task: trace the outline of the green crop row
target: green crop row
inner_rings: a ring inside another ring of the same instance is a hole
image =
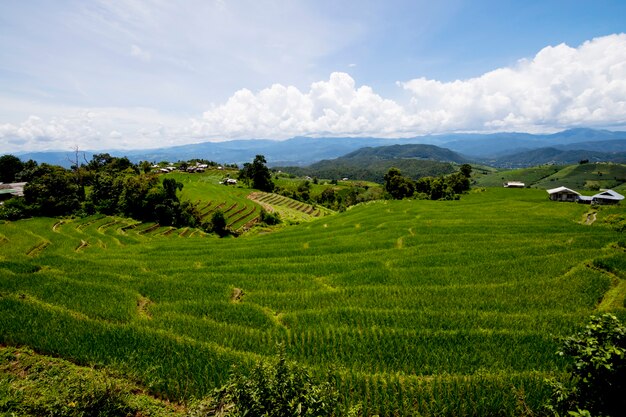
[[[520,415],[520,403],[537,411],[550,393],[542,381],[547,376],[563,377],[564,361],[556,355],[558,337],[573,333],[608,295],[624,298],[619,287],[626,276],[626,252],[616,243],[624,237],[601,220],[589,226],[579,223],[588,206],[550,202],[542,190],[489,190],[464,196],[460,201],[414,201],[374,202],[355,206],[345,212],[266,234],[235,239],[219,239],[188,230],[175,230],[118,218],[96,216],[83,219],[34,219],[0,224],[0,343],[25,345],[84,364],[104,365],[128,374],[155,393],[178,401],[206,395],[225,380],[232,364],[246,368],[252,361],[274,355],[277,343],[283,344],[288,357],[308,367],[315,375],[332,377],[342,396],[342,411],[359,402],[364,415]],[[253,207],[220,196],[209,201],[225,201],[240,218]],[[626,311],[612,300],[619,316]],[[623,213],[623,209],[611,208],[611,215]]]

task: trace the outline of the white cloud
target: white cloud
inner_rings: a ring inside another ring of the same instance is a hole
[[[390,100],[383,99],[367,86],[356,87],[353,79],[347,73],[333,73],[328,81],[321,81],[312,84],[309,91],[304,93],[292,86],[287,87],[276,84],[255,94],[246,89],[236,92],[227,102],[204,113],[202,119],[193,121],[189,133],[196,137],[262,137],[285,138],[297,135],[310,135],[331,134],[336,135],[357,134],[362,135],[377,134],[386,135],[390,126],[400,122],[403,110],[401,106]]]
[[[194,121],[191,130],[196,137],[287,137],[298,135],[408,136],[421,134],[460,131],[550,131],[575,126],[626,127],[626,35],[622,34],[593,39],[574,49],[564,44],[544,48],[532,60],[521,60],[514,67],[500,68],[472,79],[449,82],[420,78],[397,84],[411,94],[408,102],[400,103],[383,98],[367,86],[356,87],[353,79],[346,73],[333,73],[329,80],[313,83],[308,92],[276,84],[255,94],[248,90],[240,90],[225,103],[204,113],[202,119]]]
[[[413,95],[406,109],[420,126],[430,131],[475,130],[525,130],[556,129],[577,126],[624,126],[626,122],[626,34],[602,37],[586,42],[576,49],[563,44],[542,49],[532,60],[522,60],[514,67],[497,69],[476,78],[446,83],[420,78],[399,84]]]
[[[544,48],[531,59],[521,60],[513,66],[497,69],[475,78],[450,82],[419,78],[397,83],[409,96],[404,102],[384,98],[367,85],[359,86],[348,73],[333,72],[327,80],[312,83],[306,92],[292,86],[276,84],[256,92],[246,89],[238,90],[224,103],[213,106],[199,117],[189,120],[172,117],[156,110],[143,108],[120,108],[64,109],[62,114],[45,117],[32,116],[20,123],[0,124],[0,151],[30,149],[65,149],[75,144],[85,149],[156,147],[209,140],[222,140],[236,138],[271,138],[282,139],[299,135],[310,135],[404,137],[422,134],[467,131],[551,131],[578,126],[626,128],[626,34],[619,34],[593,39],[575,48],[563,44]],[[0,113],[10,110],[10,100],[0,99]]]

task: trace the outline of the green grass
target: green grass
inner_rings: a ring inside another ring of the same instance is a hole
[[[560,171],[561,167],[562,166],[546,165],[536,167],[508,170],[499,171],[478,175],[478,174],[485,170],[477,169],[476,178],[477,184],[478,186],[487,187],[501,187],[505,181],[519,181],[523,182],[528,186],[534,185],[543,179],[552,175]]]
[[[504,181],[522,181],[528,186],[543,189],[548,189],[563,186],[581,191],[587,190],[592,191],[601,188],[612,188],[623,191],[626,180],[626,165],[611,163],[589,163],[564,166],[547,165],[529,168],[500,171],[480,176],[476,180],[478,186],[489,187],[501,186]]]
[[[38,354],[29,349],[0,346],[0,416],[77,416],[92,415],[122,416],[139,415],[159,417],[183,415],[182,410],[145,394],[136,384],[120,376],[101,370],[85,367],[80,367],[67,361]]]
[[[620,207],[600,208],[594,225],[581,224],[588,206],[550,202],[542,190],[493,188],[464,195],[460,201],[384,201],[361,204],[341,213],[262,235],[236,239],[218,239],[197,234],[189,238],[145,225],[129,228],[130,220],[96,216],[74,220],[36,219],[0,224],[0,343],[26,346],[82,364],[103,366],[141,382],[151,392],[178,401],[204,396],[226,380],[231,363],[246,367],[258,359],[275,355],[277,343],[283,343],[287,356],[319,375],[332,374],[342,395],[342,408],[361,402],[364,415],[520,415],[520,398],[537,413],[550,394],[543,381],[546,377],[564,378],[565,360],[555,355],[559,337],[573,333],[602,305],[626,319],[622,289],[626,270],[623,236],[603,220],[626,212]],[[199,198],[204,186],[185,186],[191,198]],[[223,187],[234,192],[232,202],[249,190]],[[241,289],[243,297],[232,299]]]

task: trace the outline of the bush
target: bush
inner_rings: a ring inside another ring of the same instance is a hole
[[[227,384],[216,392],[214,397],[201,403],[190,413],[197,417],[203,416],[226,415],[237,417],[252,417],[333,416],[338,404],[338,395],[335,388],[328,382],[317,384],[306,370],[287,361],[282,348],[277,359],[274,363],[258,362],[248,375],[233,371]]]
[[[29,209],[25,202],[23,198],[19,197],[15,197],[4,202],[0,206],[0,220],[11,220],[9,221],[18,220],[29,216]]]
[[[268,225],[276,225],[281,223],[281,221],[280,217],[278,213],[270,213],[264,210],[261,210],[260,217],[260,221],[265,224]]]
[[[626,407],[626,329],[614,315],[605,314],[599,317],[593,315],[589,323],[584,330],[563,340],[562,350],[557,353],[562,356],[568,356],[572,361],[570,368],[571,375],[567,384],[549,380],[553,390],[552,403],[547,407],[557,415],[565,415],[622,416]]]

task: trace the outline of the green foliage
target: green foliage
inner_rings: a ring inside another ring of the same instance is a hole
[[[394,167],[399,169],[408,177],[412,179],[420,178],[426,176],[435,176],[449,174],[455,171],[453,164],[446,162],[442,162],[433,160],[417,159],[389,159],[367,158],[340,158],[333,160],[320,161],[308,167],[277,167],[277,169],[302,177],[307,176],[339,180],[346,177],[352,180],[365,181],[370,181],[378,183],[384,183],[384,176],[390,168]]]
[[[15,181],[16,175],[24,169],[24,165],[20,159],[13,155],[7,154],[0,157],[0,183],[10,183]]]
[[[0,220],[16,220],[28,217],[30,210],[29,206],[25,202],[24,198],[19,197],[15,197],[4,202],[0,207]]]
[[[401,199],[411,197],[415,191],[415,185],[412,180],[402,175],[400,170],[396,168],[390,168],[384,178],[385,183],[384,186],[385,191],[391,195],[395,199]]]
[[[247,163],[245,164],[239,174],[238,178],[249,184],[254,188],[262,191],[269,192],[273,191],[274,185],[270,172],[266,165],[267,161],[263,155],[256,155],[256,156],[251,164]]]
[[[616,214],[610,214],[606,216],[602,221],[610,226],[610,227],[619,232],[623,232],[626,231],[626,214],[614,213]]]
[[[216,210],[211,217],[211,231],[217,234],[221,237],[227,236],[229,232],[227,226],[226,219],[222,210]]]
[[[626,408],[626,339],[626,328],[613,314],[604,314],[600,316],[593,316],[583,331],[564,339],[562,349],[557,354],[570,358],[571,381],[568,385],[551,380],[553,390],[552,403],[548,408],[560,415],[577,415],[610,416],[614,417],[621,416]]]
[[[274,363],[258,362],[247,375],[235,368],[225,386],[218,392],[210,410],[221,410],[225,416],[240,417],[246,416],[253,417],[282,417],[305,416],[311,417],[324,416],[334,416],[338,403],[339,395],[333,386],[328,382],[318,383],[314,380],[306,369],[288,361],[282,348],[278,357]],[[205,416],[218,414],[214,412]]]
[[[281,220],[279,214],[275,212],[273,213],[268,212],[264,210],[261,210],[260,215],[260,222],[270,226],[272,225],[276,225],[281,223]]]
[[[464,177],[469,178],[471,177],[472,167],[471,165],[466,163],[467,164],[462,164],[460,167],[460,172]]]
[[[84,189],[78,183],[78,179],[74,173],[58,166],[54,166],[46,164],[42,164],[37,169],[32,180],[25,185],[24,190],[24,196],[26,204],[30,205],[30,210],[34,215],[43,216],[61,216],[71,214],[79,209],[84,198]]]
[[[0,224],[0,256],[9,263],[0,264],[0,344],[27,345],[52,355],[122,371],[164,398],[183,402],[206,396],[226,382],[233,362],[246,371],[257,360],[274,356],[276,341],[285,345],[285,356],[318,375],[327,374],[330,364],[341,398],[338,414],[361,402],[363,415],[483,416],[519,416],[514,387],[524,394],[524,403],[537,414],[551,392],[542,380],[563,373],[567,360],[552,353],[558,349],[554,336],[572,335],[577,325],[595,310],[616,277],[590,263],[601,258],[621,278],[624,268],[623,251],[610,244],[624,238],[611,228],[577,224],[589,206],[551,203],[543,190],[490,188],[483,192],[466,194],[461,201],[380,201],[363,204],[341,213],[245,239],[202,238],[202,234],[138,224],[127,219],[102,216],[64,220],[40,218]],[[218,186],[216,175],[167,174],[186,185],[180,193],[195,201],[207,190],[213,191],[211,209],[228,200],[224,210],[244,200],[247,189]]]
[[[105,372],[87,368],[82,368],[62,360],[38,355],[27,349],[19,349],[0,347],[0,415],[67,417],[98,416],[103,417],[123,417],[140,415],[161,416],[175,416],[175,410],[158,401],[143,394],[137,394],[140,390],[128,382],[109,375]]]

